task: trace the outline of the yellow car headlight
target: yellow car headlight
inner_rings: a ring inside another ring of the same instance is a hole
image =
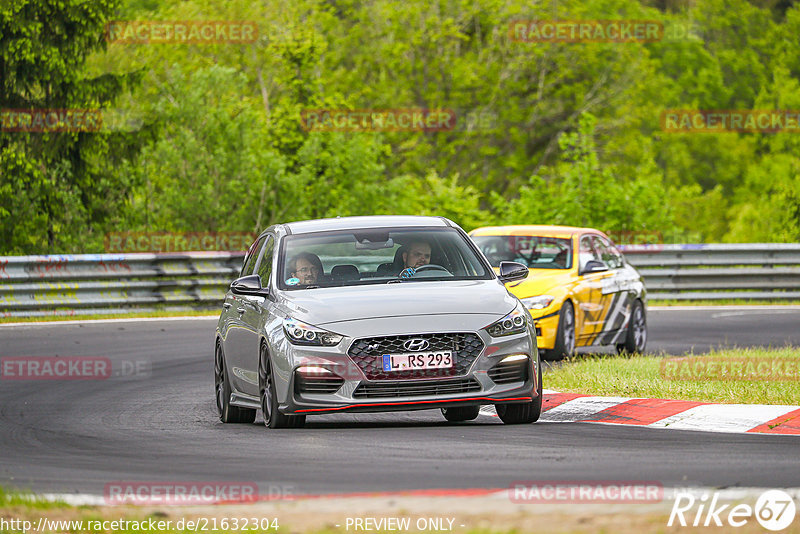
[[[537,296],[520,299],[524,306],[531,310],[537,310],[546,308],[554,301],[554,297],[550,295],[541,295]]]

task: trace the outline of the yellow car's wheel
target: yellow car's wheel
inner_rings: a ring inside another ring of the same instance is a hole
[[[639,300],[635,300],[631,311],[631,315],[624,343],[617,344],[616,348],[619,353],[639,354],[644,352],[646,346],[647,336],[647,331],[646,318],[643,303]]]
[[[560,360],[574,354],[576,345],[575,322],[575,317],[574,308],[571,302],[568,300],[564,302],[559,313],[559,320],[555,344],[553,349],[548,351],[543,355],[543,359],[554,361]]]

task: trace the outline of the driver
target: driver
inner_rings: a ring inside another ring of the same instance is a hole
[[[421,266],[430,264],[431,258],[431,247],[429,243],[422,241],[414,241],[408,245],[407,251],[402,254],[404,269],[410,268],[413,269],[417,269]]]
[[[301,285],[309,285],[319,283],[323,270],[322,261],[314,254],[306,252],[298,253],[289,263],[288,270],[292,277],[296,277]]]

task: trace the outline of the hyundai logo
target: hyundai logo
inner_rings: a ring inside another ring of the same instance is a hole
[[[430,345],[429,341],[421,338],[414,338],[404,342],[403,346],[407,351],[414,352],[418,352],[423,351],[428,349]]]

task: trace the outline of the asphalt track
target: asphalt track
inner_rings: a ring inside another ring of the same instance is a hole
[[[0,327],[0,357],[29,356],[105,356],[118,368],[124,362],[144,362],[150,371],[133,377],[86,381],[0,381],[0,485],[45,492],[102,494],[106,483],[128,481],[255,481],[263,493],[315,494],[438,488],[507,488],[515,481],[574,480],[657,481],[667,486],[800,487],[800,438],[793,436],[721,434],[582,423],[540,423],[522,426],[504,426],[494,417],[481,415],[474,423],[447,425],[438,411],[310,417],[305,429],[270,431],[258,425],[224,425],[218,422],[213,402],[212,349],[215,319],[167,320],[158,321]],[[800,345],[800,309],[687,311],[650,311],[650,351],[673,353],[702,352],[713,346],[767,346]]]

